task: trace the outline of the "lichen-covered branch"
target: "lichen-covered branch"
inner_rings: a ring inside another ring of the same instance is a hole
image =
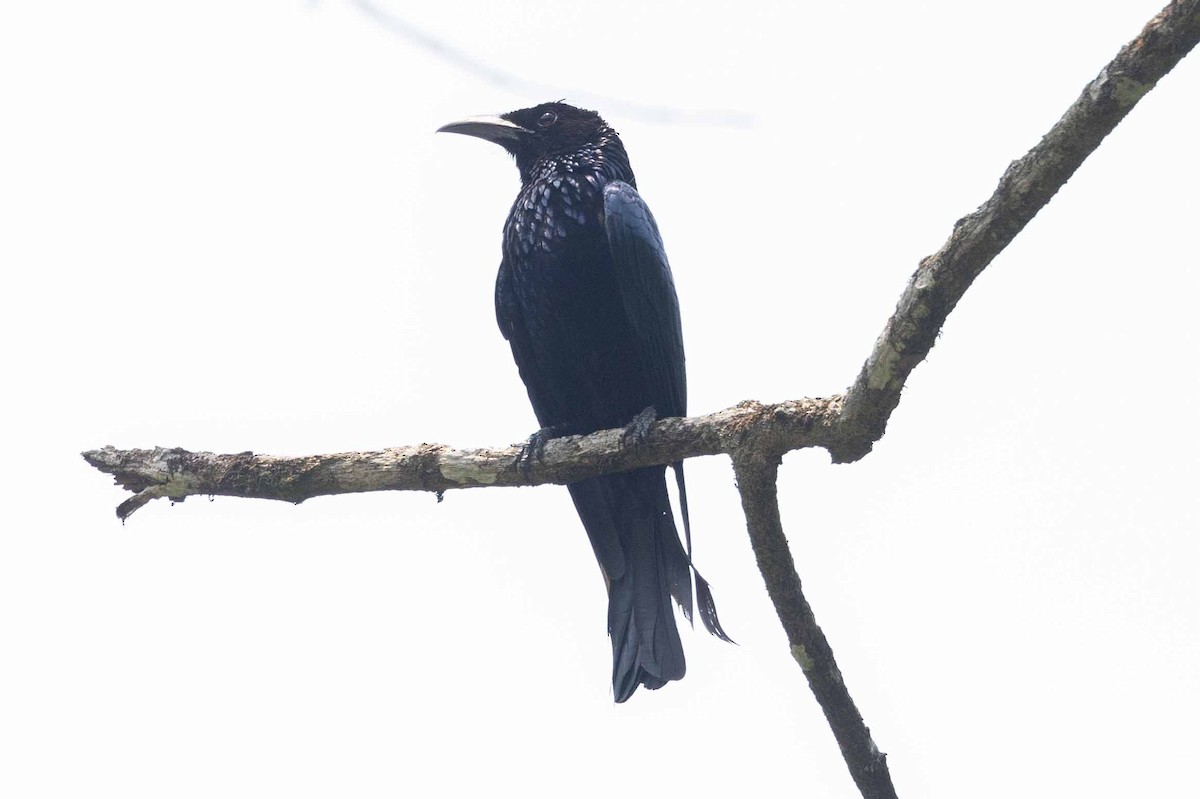
[[[460,488],[571,483],[592,476],[699,456],[735,452],[749,441],[770,441],[773,447],[788,450],[812,446],[831,447],[841,404],[839,398],[789,401],[769,406],[750,401],[706,416],[664,419],[654,425],[647,439],[631,446],[624,443],[622,429],[549,440],[540,460],[536,459],[525,468],[517,464],[520,445],[496,449],[456,449],[435,443],[363,452],[287,457],[251,453],[217,454],[166,448],[120,450],[110,446],[82,453],[89,464],[114,477],[117,483],[135,494],[116,509],[122,520],[154,498],[165,497],[180,500],[191,495],[231,496],[299,502],[316,496],[384,490],[443,491]]]
[[[910,372],[928,355],[943,324],[972,282],[1036,215],[1143,96],[1200,41],[1200,0],[1176,0],[1159,13],[1094,79],[1041,141],[1005,171],[994,194],[980,208],[958,221],[947,243],[936,253],[922,260],[846,398],[842,424],[849,428],[840,439],[852,446],[830,451],[836,463],[861,459],[882,435]]]
[[[878,750],[845,684],[831,648],[804,595],[781,520],[777,492],[777,473],[780,455],[766,450],[734,456],[734,469],[756,561],[789,642],[790,647],[825,715],[852,776],[862,795],[870,799],[895,799],[896,795],[886,762],[886,755]]]

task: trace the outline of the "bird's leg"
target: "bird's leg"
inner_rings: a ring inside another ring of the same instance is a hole
[[[639,412],[625,427],[621,439],[621,446],[643,443],[648,437],[651,427],[657,419],[657,411],[652,405]]]

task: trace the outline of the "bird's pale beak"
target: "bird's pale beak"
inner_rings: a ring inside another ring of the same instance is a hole
[[[534,132],[499,116],[484,115],[471,117],[444,125],[438,128],[437,132],[447,132],[473,136],[502,145],[507,142],[517,141]]]

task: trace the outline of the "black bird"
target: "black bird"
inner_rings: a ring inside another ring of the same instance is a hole
[[[522,185],[503,228],[502,258],[495,290],[497,322],[510,347],[542,429],[531,437],[523,457],[534,457],[547,438],[624,426],[633,438],[644,436],[655,417],[686,416],[686,375],[679,309],[673,280],[655,220],[640,195],[621,138],[597,113],[555,101],[493,117],[476,117],[443,126],[439,131],[466,134],[499,144],[515,157]],[[685,660],[671,605],[672,596],[692,620],[691,541],[682,463],[674,463],[688,551],[681,546],[668,496],[664,465],[581,481],[568,487],[600,565],[609,593],[608,626],[613,648],[613,686],[616,702],[625,702],[641,684],[652,690],[684,676]],[[701,619],[710,632],[725,640],[708,584],[696,573],[696,591]]]

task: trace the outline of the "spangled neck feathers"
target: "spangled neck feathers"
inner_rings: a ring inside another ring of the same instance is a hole
[[[613,180],[622,180],[636,187],[635,179],[622,141],[612,128],[604,126],[593,141],[566,151],[539,154],[519,153],[515,156],[523,187],[564,178],[569,174],[585,178],[590,175],[601,185]]]

